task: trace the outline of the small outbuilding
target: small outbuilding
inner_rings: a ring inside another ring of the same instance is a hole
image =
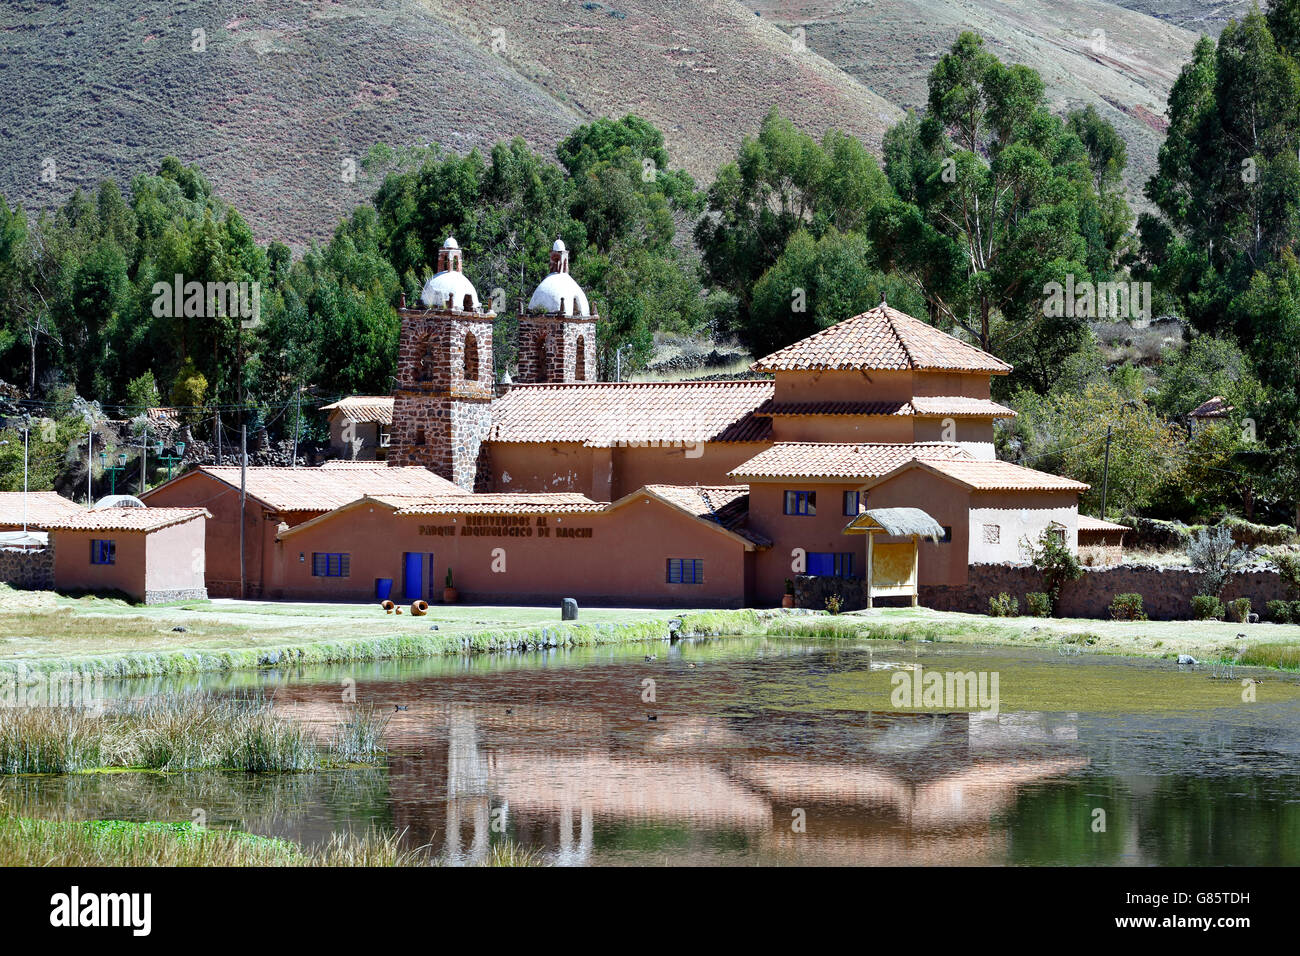
[[[867,607],[871,609],[875,597],[909,597],[913,607],[918,603],[919,542],[922,537],[937,543],[945,534],[944,528],[932,517],[921,509],[909,507],[868,509],[855,516],[844,529],[845,534],[867,534],[865,590]],[[877,542],[878,538],[892,539]]]
[[[1081,561],[1089,566],[1112,565],[1123,563],[1123,539],[1126,532],[1131,531],[1131,527],[1082,514],[1078,514],[1078,550]]]

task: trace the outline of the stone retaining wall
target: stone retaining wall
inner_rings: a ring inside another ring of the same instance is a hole
[[[1190,619],[1192,597],[1200,591],[1200,572],[1185,568],[1144,565],[1085,568],[1082,578],[1063,586],[1059,611],[1062,617],[1109,618],[1109,606],[1118,593],[1139,593],[1149,618],[1159,620]],[[1004,592],[1016,598],[1023,613],[1026,607],[1026,593],[1042,590],[1041,576],[1030,566],[1004,564],[977,564],[970,566],[968,582],[965,586],[921,586],[919,602],[922,606],[938,610],[987,614],[990,598]],[[865,608],[865,588],[862,579],[799,576],[795,579],[796,607],[823,610],[828,595],[839,594],[844,611]],[[1268,600],[1289,599],[1285,584],[1275,571],[1257,568],[1231,576],[1223,596],[1225,602],[1240,597],[1250,598],[1254,612],[1263,613]],[[894,605],[910,603],[905,599],[877,599],[877,605]]]
[[[1111,567],[1085,568],[1081,578],[1065,585],[1061,592],[1059,614],[1065,617],[1108,618],[1110,605],[1115,595],[1123,593],[1139,593],[1149,618],[1160,620],[1190,619],[1191,615],[1191,598],[1199,593],[1201,573],[1188,568],[1147,565],[1120,565]],[[922,586],[920,604],[933,609],[988,613],[989,598],[1003,592],[1017,598],[1023,611],[1026,593],[1042,590],[1041,577],[1032,567],[1015,565],[978,564],[970,566],[968,583],[964,586]],[[1252,600],[1252,611],[1263,612],[1267,600],[1288,599],[1285,585],[1276,571],[1257,568],[1231,576],[1224,592],[1224,602],[1244,596]]]
[[[54,586],[54,548],[52,544],[44,548],[26,549],[20,548],[0,549],[0,581],[19,589],[30,590],[52,590]]]

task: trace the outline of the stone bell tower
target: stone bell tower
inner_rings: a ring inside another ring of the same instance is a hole
[[[569,273],[569,255],[563,241],[556,239],[550,255],[550,272],[534,292],[527,306],[518,316],[519,354],[517,384],[545,383],[594,382],[596,378],[596,324],[598,316],[590,310],[587,296]]]
[[[474,490],[482,443],[489,431],[493,390],[492,311],[482,308],[475,289],[462,272],[462,253],[455,239],[449,236],[438,254],[437,273],[423,286],[420,308],[399,308],[401,322],[391,435],[387,463],[393,466],[422,465],[470,492]]]

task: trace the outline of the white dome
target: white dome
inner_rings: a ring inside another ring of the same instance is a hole
[[[562,240],[557,238],[552,247],[552,252],[562,252],[566,251],[566,247]]]
[[[472,311],[479,309],[479,300],[474,285],[459,271],[444,271],[436,274],[427,281],[421,292],[421,300],[426,308],[445,309],[448,296],[452,297],[454,310],[467,311],[464,304],[466,295],[470,297]]]
[[[459,245],[453,236],[448,236],[446,239],[442,248],[449,249],[460,249]]]
[[[562,313],[569,315],[588,316],[590,312],[587,296],[568,272],[553,272],[546,276],[533,293],[528,304],[528,312]],[[563,311],[560,307],[563,299]]]

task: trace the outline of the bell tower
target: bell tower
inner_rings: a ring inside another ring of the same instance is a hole
[[[495,314],[481,306],[475,288],[462,273],[462,253],[455,239],[448,237],[438,255],[438,272],[428,280],[421,293],[421,308],[399,308],[401,324],[388,465],[422,465],[470,492],[474,490],[479,465],[480,447],[489,432],[493,391],[492,327]]]
[[[515,384],[596,382],[596,323],[599,316],[590,310],[587,296],[569,273],[569,255],[564,243],[557,238],[550,253],[550,272],[539,285],[518,318],[518,373]]]

